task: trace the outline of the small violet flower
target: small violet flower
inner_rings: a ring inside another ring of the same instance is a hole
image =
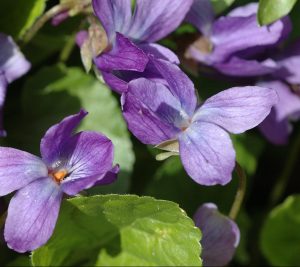
[[[85,131],[72,135],[73,130],[88,113],[82,110],[78,114],[68,117],[48,130],[41,141],[41,151],[42,159],[28,153],[16,149],[3,147],[0,148],[0,197],[17,190],[9,205],[4,234],[8,246],[16,251],[21,252],[31,251],[45,244],[52,235],[58,217],[61,201],[64,193],[72,196],[83,190],[93,186],[111,183],[115,180],[119,167],[112,168],[113,160],[113,144],[107,137],[98,133]]]
[[[6,132],[3,128],[3,108],[5,100],[7,87],[10,83],[19,78],[23,75],[29,70],[31,65],[25,58],[11,37],[4,34],[0,32],[0,137],[6,136]]]
[[[120,93],[127,90],[127,85],[128,79],[134,79],[137,74],[143,72],[143,77],[149,77],[153,75],[151,66],[148,66],[149,59],[147,55],[151,54],[158,58],[168,60],[174,63],[179,63],[177,56],[170,50],[162,46],[154,43],[166,36],[178,27],[183,20],[192,5],[193,0],[166,0],[162,1],[136,0],[134,13],[132,13],[132,0],[93,0],[92,2],[95,14],[99,19],[105,31],[106,36],[96,40],[97,50],[93,49],[93,53],[94,62],[101,73],[106,83],[114,90]],[[92,40],[87,40],[90,46]],[[98,34],[98,36],[103,36],[103,34]],[[84,45],[83,41],[79,42]]]
[[[288,47],[279,55],[275,56],[275,59],[280,68],[278,71],[258,82],[257,85],[270,88],[276,90],[279,96],[279,102],[273,107],[271,112],[264,122],[260,125],[260,129],[269,141],[275,144],[282,145],[286,144],[288,141],[288,137],[292,130],[292,126],[289,121],[295,121],[300,119],[300,45],[300,39],[295,42],[295,43]]]
[[[129,90],[122,95],[123,114],[130,130],[142,143],[154,145],[168,152],[161,157],[166,157],[179,153],[184,167],[193,180],[203,185],[227,184],[231,179],[231,174],[235,165],[235,152],[228,132],[236,134],[241,133],[254,127],[261,123],[270,112],[273,105],[277,103],[278,98],[276,92],[271,89],[254,86],[232,88],[219,93],[198,106],[193,83],[175,64],[162,60],[152,59],[152,61],[167,83],[166,85],[141,78],[129,82]]]
[[[201,246],[202,244],[202,253],[201,257],[203,260],[203,266],[226,266],[231,260],[239,243],[240,237],[240,233],[239,229],[237,225],[234,221],[220,213],[216,205],[212,203],[206,203],[199,207],[194,216],[195,225],[201,229],[202,235]]]
[[[187,16],[186,20],[196,26],[202,35],[190,46],[186,52],[186,57],[191,58],[204,65],[209,66],[226,75],[240,77],[256,76],[271,73],[277,70],[278,66],[271,58],[264,56],[266,50],[274,47],[285,38],[286,38],[291,29],[291,24],[288,16],[267,26],[259,26],[257,20],[258,3],[251,3],[245,6],[234,9],[226,16],[215,19],[212,6],[210,0],[194,0],[193,6]]]

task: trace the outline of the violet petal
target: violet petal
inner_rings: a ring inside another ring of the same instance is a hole
[[[6,220],[4,233],[6,242],[10,248],[21,253],[28,251],[31,251],[45,244],[51,236],[55,226],[59,212],[60,205],[62,197],[62,191],[60,191],[59,187],[53,180],[46,177],[35,181],[18,191],[10,202],[8,210],[8,215]]]
[[[245,132],[245,131],[255,127],[263,121],[270,112],[273,105],[275,105],[278,101],[278,97],[275,91],[272,89],[254,86],[248,86],[244,87],[237,87],[228,89],[213,96],[206,100],[202,106],[197,110],[192,121],[210,122],[218,125],[228,131],[235,134]]]
[[[240,233],[239,229],[237,225],[234,221],[223,215],[219,212],[215,204],[211,203],[206,203],[199,207],[194,216],[195,225],[200,228],[202,233],[202,238],[201,242],[202,248],[202,253],[201,257],[203,260],[203,266],[226,266],[231,260],[239,243],[240,237]]]
[[[29,62],[25,59],[24,55],[22,54],[17,46],[11,37],[0,33],[0,73],[4,75],[8,83],[10,83],[20,77],[24,75],[29,70],[31,66]]]
[[[209,186],[218,184],[223,185],[227,184],[231,179],[231,175],[235,165],[235,151],[228,133],[216,125],[204,122],[195,122],[179,135],[179,151],[182,163],[189,176],[196,182],[200,184]]]
[[[66,169],[69,174],[66,179],[62,181],[61,185],[64,192],[70,195],[74,195],[83,190],[92,187],[98,179],[102,178],[112,168],[114,152],[112,143],[108,138],[103,135],[93,132],[84,131],[72,136],[66,143],[57,160],[59,164],[59,169]]]
[[[130,70],[142,72],[146,67],[149,60],[147,55],[131,41],[123,35],[117,32],[116,37],[116,42],[111,51],[102,54],[94,59],[96,66],[101,70],[109,72],[115,70]]]
[[[123,115],[128,125],[129,130],[143,143],[148,144],[156,145],[162,142],[173,138],[180,130],[175,125],[175,120],[181,121],[180,110],[180,104],[178,101],[164,85],[141,78],[129,83],[129,91],[122,96],[123,106]]]
[[[170,62],[175,64],[179,64],[180,62],[177,56],[174,52],[167,48],[158,44],[152,43],[142,43],[137,45],[144,51],[144,52],[153,56],[158,59],[168,60]]]
[[[155,66],[169,85],[169,89],[179,100],[183,109],[187,114],[191,116],[194,112],[197,104],[197,99],[193,82],[189,78],[185,73],[181,71],[179,67],[165,60],[153,59],[152,61]]]
[[[42,177],[48,176],[48,171],[46,165],[42,162],[40,158],[25,152],[12,148],[0,147],[0,196],[6,195],[27,185],[32,182]]]
[[[131,18],[132,14],[131,9],[131,0],[92,0],[93,9],[96,15],[99,19],[101,21],[102,25],[106,32],[110,41],[113,41],[116,31],[121,33],[126,34],[129,29],[131,22]]]
[[[72,134],[75,129],[79,124],[84,117],[88,114],[85,110],[81,110],[78,114],[69,116],[64,119],[59,123],[53,126],[48,130],[43,138],[42,137],[40,148],[42,157],[44,162],[49,166],[53,165],[56,161],[59,156],[64,145],[66,141]]]
[[[165,37],[170,33],[176,29],[181,23],[189,10],[194,0],[170,0],[158,1],[140,0],[136,0],[136,8],[133,16],[132,23],[128,36],[135,40],[151,42],[155,42]]]
[[[291,91],[288,85],[278,80],[272,81],[263,81],[258,83],[259,86],[261,86],[274,89],[277,93],[279,97],[278,103],[273,107],[271,112],[269,116],[264,120],[260,126],[260,129],[265,136],[272,142],[276,144],[286,144],[288,140],[288,136],[292,129],[291,125],[289,124],[289,120],[294,119],[300,119],[300,97]]]
[[[214,12],[213,7],[210,0],[194,0],[193,4],[191,8],[186,17],[186,21],[196,26],[199,31],[204,35],[206,36],[210,36],[211,32],[211,28],[214,20],[215,15]]]

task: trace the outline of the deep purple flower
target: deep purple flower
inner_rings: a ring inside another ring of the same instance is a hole
[[[204,185],[225,184],[231,180],[231,174],[235,165],[235,152],[228,132],[236,134],[241,133],[256,126],[263,121],[270,111],[272,106],[277,102],[277,95],[275,90],[253,86],[232,88],[224,91],[208,99],[198,108],[197,100],[193,83],[189,79],[176,65],[163,60],[152,60],[154,64],[169,85],[158,83],[142,78],[130,82],[128,92],[122,95],[123,114],[130,130],[140,141],[146,144],[156,145],[171,155],[179,153],[184,167],[187,172],[196,182]]]
[[[262,75],[274,72],[278,67],[271,58],[263,56],[266,49],[274,47],[287,36],[291,28],[290,21],[288,17],[279,20],[268,26],[259,26],[257,20],[257,15],[258,3],[251,3],[243,7],[236,8],[224,17],[221,17],[215,20],[212,7],[209,0],[194,0],[194,3],[186,18],[186,20],[196,26],[203,35],[191,45],[186,52],[186,56],[195,60],[203,64],[214,68],[225,75],[234,76],[255,76]]]
[[[201,257],[203,260],[203,266],[226,266],[231,260],[239,243],[240,237],[240,233],[239,229],[237,225],[234,221],[220,213],[216,205],[212,203],[206,203],[200,206],[194,216],[195,225],[201,229],[202,235],[201,246],[202,244],[202,252]]]
[[[41,151],[42,159],[28,153],[11,148],[0,147],[0,196],[6,195],[14,191],[18,190],[10,202],[4,231],[5,239],[9,247],[19,252],[31,251],[45,244],[52,235],[57,219],[59,212],[60,205],[64,192],[68,195],[75,195],[82,190],[89,188],[95,185],[111,183],[116,179],[116,174],[118,171],[118,166],[112,168],[113,158],[113,145],[111,141],[103,135],[98,133],[85,131],[72,135],[73,130],[88,113],[82,110],[77,114],[66,118],[58,124],[51,127],[46,133],[41,142]]]
[[[96,14],[103,26],[107,36],[107,41],[103,40],[106,44],[94,60],[95,64],[101,72],[106,83],[114,90],[121,93],[127,89],[127,80],[124,81],[124,75],[128,79],[130,73],[122,73],[127,71],[131,71],[134,79],[137,74],[133,72],[143,73],[143,77],[151,75],[151,67],[148,66],[149,54],[162,59],[168,60],[174,63],[179,63],[177,56],[170,50],[162,46],[154,43],[163,38],[177,28],[184,18],[192,4],[193,0],[168,0],[160,1],[136,0],[135,10],[132,15],[131,0],[92,0],[93,7]]]
[[[3,106],[5,101],[7,86],[9,84],[23,75],[30,69],[30,64],[25,58],[11,37],[4,34],[0,33],[0,137],[6,136],[6,132],[3,128]]]

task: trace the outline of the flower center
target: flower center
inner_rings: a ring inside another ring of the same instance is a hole
[[[54,171],[49,171],[49,174],[57,184],[59,184],[65,179],[68,174],[67,170],[66,170],[62,169],[64,170]]]

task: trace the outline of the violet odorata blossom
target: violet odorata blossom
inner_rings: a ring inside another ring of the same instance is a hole
[[[5,100],[7,88],[8,85],[25,74],[30,68],[30,63],[26,60],[24,56],[20,51],[18,47],[10,36],[0,33],[0,137],[6,136],[6,132],[3,128],[3,108]]]
[[[267,139],[273,143],[279,145],[287,144],[289,135],[293,129],[290,121],[295,121],[300,119],[300,43],[300,39],[293,44],[285,49],[281,54],[274,57],[279,67],[279,70],[263,80],[258,82],[258,85],[270,88],[276,90],[279,96],[279,102],[273,107],[271,112],[264,122],[260,125],[260,129]]]
[[[164,59],[177,64],[180,62],[177,57],[172,51],[154,42],[163,38],[176,29],[183,20],[192,5],[193,0],[168,0],[160,1],[136,0],[134,13],[132,13],[132,0],[93,0],[92,2],[95,14],[99,19],[105,31],[107,38],[102,39],[105,43],[99,54],[94,59],[95,64],[100,71],[106,83],[114,90],[121,93],[127,90],[127,82],[137,76],[151,78],[156,78],[156,73],[153,73],[151,64],[149,67],[149,54],[161,59]]]
[[[246,77],[263,75],[271,73],[278,69],[276,62],[269,57],[264,55],[267,49],[271,49],[288,36],[291,29],[290,19],[286,17],[267,26],[259,26],[257,20],[258,3],[251,3],[245,6],[234,9],[226,16],[215,19],[212,6],[210,0],[194,0],[193,5],[186,18],[186,20],[196,26],[202,35],[190,46],[186,52],[186,57],[191,58],[202,64],[213,68],[221,73],[229,76],[242,77]]]
[[[195,225],[201,229],[202,235],[201,243],[202,247],[202,252],[201,257],[203,260],[203,266],[226,266],[230,262],[233,257],[240,240],[240,232],[238,227],[236,223],[232,220],[219,212],[217,206],[212,203],[205,203],[199,207],[194,216]]]
[[[61,202],[64,193],[72,196],[83,190],[93,186],[111,183],[115,180],[119,167],[112,167],[113,161],[113,144],[108,138],[101,134],[94,132],[83,131],[73,135],[72,133],[82,119],[86,116],[87,112],[81,110],[78,114],[70,116],[50,128],[41,141],[41,159],[29,153],[12,148],[0,147],[0,197],[17,190],[9,204],[4,233],[5,239],[9,247],[19,252],[31,251],[45,244],[52,235],[58,216]]]
[[[190,80],[176,65],[163,60],[152,59],[153,63],[169,85],[160,84],[143,78],[134,80],[129,83],[129,90],[122,95],[123,114],[130,130],[141,142],[157,146],[171,154],[179,154],[184,167],[191,178],[198,183],[204,185],[226,184],[231,180],[231,176],[235,163],[235,151],[228,133],[240,134],[260,124],[270,112],[273,105],[277,103],[278,97],[274,90],[257,86],[239,87],[228,89],[213,96],[198,106],[194,85]]]

